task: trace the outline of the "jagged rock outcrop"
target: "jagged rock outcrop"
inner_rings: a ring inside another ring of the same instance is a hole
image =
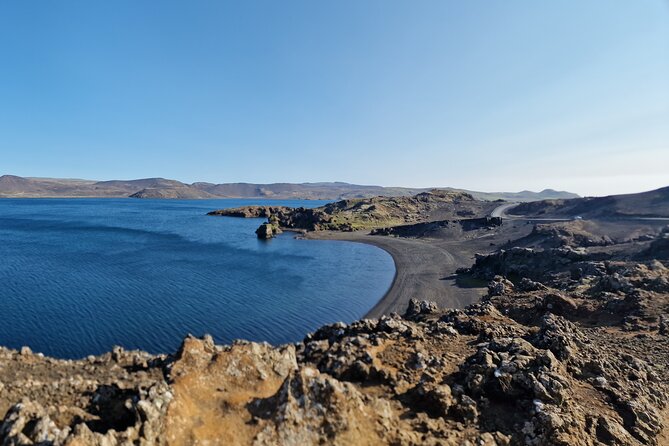
[[[283,231],[277,226],[273,224],[269,223],[262,223],[259,227],[255,232],[259,239],[267,240],[273,238]]]
[[[525,278],[539,282],[547,282],[551,280],[561,281],[563,274],[578,266],[578,262],[582,262],[594,258],[583,249],[576,249],[568,247],[539,250],[531,248],[515,247],[508,249],[503,249],[490,254],[477,254],[475,263],[471,270],[478,277],[490,279],[497,275],[503,276],[515,280]]]
[[[455,220],[441,220],[389,227],[377,228],[371,231],[371,235],[390,235],[402,237],[425,237],[434,236],[437,234],[454,234],[461,235],[468,232],[473,232],[491,230],[502,225],[502,219],[499,217],[483,217],[481,218],[462,218]],[[458,211],[459,215],[465,211]]]
[[[214,441],[218,444],[235,445],[252,444],[259,429],[254,424],[253,402],[258,399],[268,398],[277,393],[286,379],[297,367],[294,346],[274,348],[267,344],[239,342],[229,346],[215,346],[211,338],[199,339],[189,337],[184,342],[169,370],[168,377],[174,392],[174,399],[167,412],[164,437],[167,443],[176,445],[203,444]]]
[[[268,218],[272,215],[278,215],[283,213],[290,212],[291,208],[279,206],[276,207],[272,206],[245,206],[243,207],[223,209],[209,212],[208,215],[215,216],[223,216],[247,218]]]
[[[546,304],[550,293],[534,290],[531,301],[511,292],[461,310],[440,311],[434,304],[413,300],[404,318],[397,315],[323,327],[296,345],[277,347],[245,341],[218,347],[211,338],[186,338],[174,357],[138,356],[131,361],[125,352],[71,362],[8,351],[3,366],[25,361],[39,367],[107,368],[118,371],[117,383],[104,384],[99,378],[91,379],[72,401],[49,393],[49,378],[28,398],[11,407],[0,428],[3,444],[103,445],[114,444],[222,444],[229,445],[318,444],[537,445],[656,444],[667,431],[669,339],[655,330],[645,331],[644,337],[625,337],[623,328],[614,326],[580,326]],[[528,321],[509,310],[516,298],[538,316]]]
[[[643,253],[645,257],[652,258],[669,260],[669,226],[666,226],[661,232],[658,236],[650,245],[647,250]]]
[[[590,232],[589,227],[592,223],[582,220],[575,220],[575,221],[546,224],[538,224],[533,227],[532,233],[525,237],[526,241],[535,240],[545,248],[550,248],[569,247],[574,248],[612,245],[616,242],[608,235],[597,235]]]
[[[30,445],[35,444],[62,445],[103,445],[124,443],[147,445],[160,444],[164,435],[164,415],[173,395],[170,386],[164,381],[161,369],[165,357],[151,355],[141,352],[127,352],[119,348],[110,353],[97,357],[92,356],[80,361],[54,359],[35,354],[24,348],[20,353],[6,349],[0,350],[0,410],[6,413],[0,427],[0,440],[7,445]]]

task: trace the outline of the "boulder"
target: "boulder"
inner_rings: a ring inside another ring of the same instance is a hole
[[[661,315],[659,319],[659,333],[662,335],[669,335],[669,316],[665,315]]]
[[[500,296],[512,293],[514,292],[514,286],[512,282],[502,276],[495,276],[492,281],[488,285],[488,296]]]
[[[438,307],[435,302],[415,299],[411,299],[409,303],[406,311],[404,317],[409,319],[416,316],[423,314],[430,314],[438,312]]]
[[[258,238],[265,240],[270,239],[274,237],[282,231],[276,226],[270,223],[263,223],[256,231]]]

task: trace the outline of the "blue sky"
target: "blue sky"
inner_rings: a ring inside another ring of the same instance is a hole
[[[121,0],[112,2],[7,0],[0,3],[0,174],[101,179],[163,176],[184,181],[261,182],[345,181],[366,184],[414,186],[450,186],[479,190],[564,189],[591,195],[640,191],[669,185],[669,4],[666,0],[462,1],[161,1]]]

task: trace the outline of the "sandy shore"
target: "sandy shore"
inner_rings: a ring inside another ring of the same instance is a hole
[[[479,300],[486,290],[482,288],[464,288],[457,285],[455,279],[455,270],[460,267],[469,267],[473,262],[474,253],[471,246],[471,241],[465,242],[426,241],[422,240],[384,236],[372,236],[365,232],[310,232],[304,238],[314,239],[339,240],[371,244],[387,251],[394,260],[396,272],[392,285],[385,295],[364,317],[377,318],[382,315],[394,312],[403,314],[411,298],[435,301],[441,308],[462,308]]]

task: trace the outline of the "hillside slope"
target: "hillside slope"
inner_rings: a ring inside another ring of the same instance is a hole
[[[590,197],[565,200],[546,200],[521,204],[513,208],[510,212],[515,215],[545,217],[572,218],[576,216],[587,218],[630,217],[648,217],[669,218],[669,186],[655,190],[636,194],[615,195],[603,197]]]
[[[156,187],[145,188],[128,196],[131,198],[150,199],[206,199],[217,198],[217,197],[201,190],[186,186],[182,186],[178,187],[170,187],[154,188]]]

